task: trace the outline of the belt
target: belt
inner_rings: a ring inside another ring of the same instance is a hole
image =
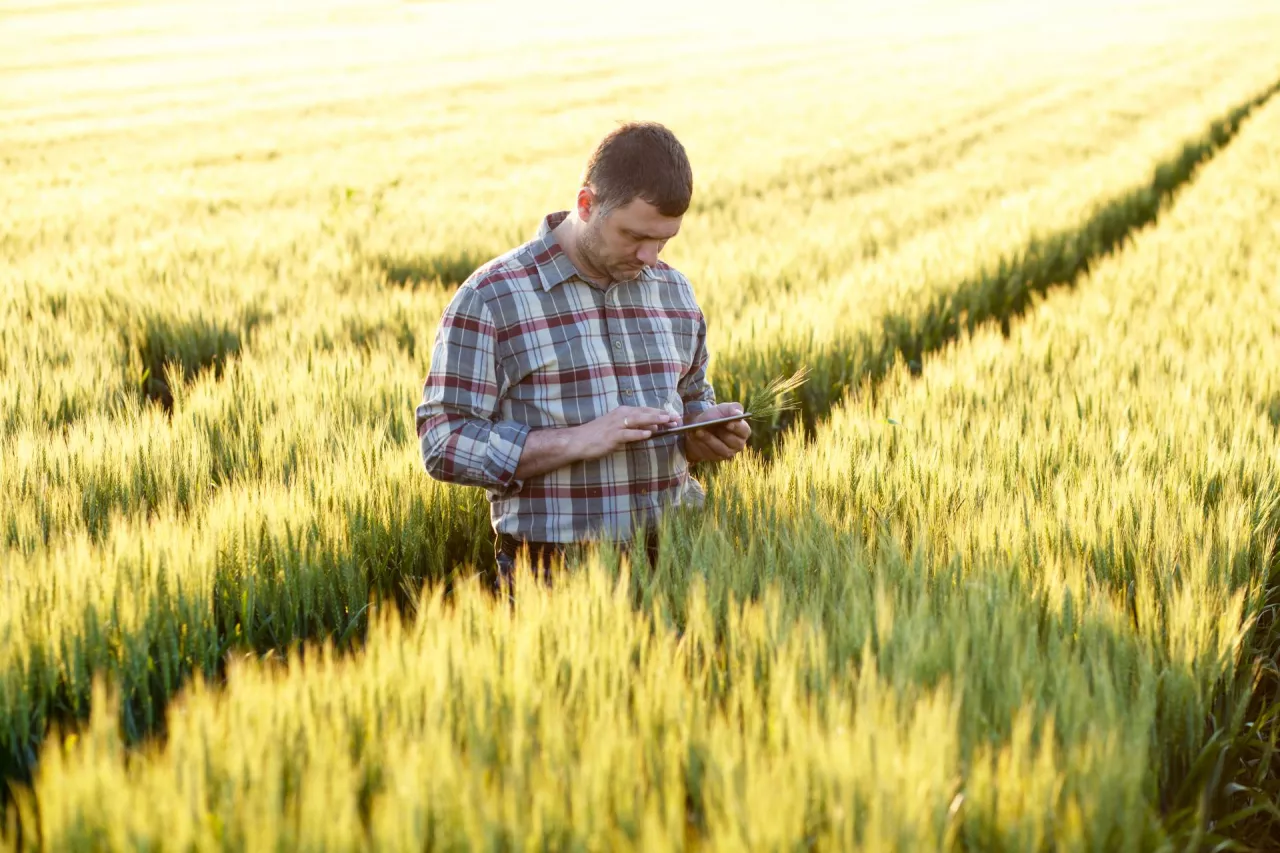
[[[495,535],[495,555],[501,567],[504,563],[513,563],[517,555],[522,549],[527,547],[531,561],[545,570],[549,568],[552,558],[558,556],[563,557],[573,545],[568,543],[542,542],[521,539],[510,534],[500,533]],[[648,555],[651,567],[656,565],[658,545],[657,530],[649,526],[645,532],[644,547]],[[629,542],[619,543],[625,552],[635,543]]]

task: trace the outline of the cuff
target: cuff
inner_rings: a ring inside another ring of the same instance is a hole
[[[493,424],[490,433],[487,452],[484,465],[483,479],[494,484],[493,489],[501,496],[507,496],[519,492],[524,482],[514,477],[531,427],[511,421],[501,421]]]

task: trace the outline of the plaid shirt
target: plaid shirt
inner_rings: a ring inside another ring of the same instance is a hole
[[[638,279],[601,288],[582,278],[551,232],[568,215],[566,210],[545,217],[534,239],[482,266],[461,285],[441,319],[416,421],[424,468],[435,479],[487,489],[494,531],[533,541],[564,543],[594,538],[629,539],[637,523],[655,520],[663,506],[702,501],[702,488],[689,474],[681,436],[654,436],[599,459],[579,462],[521,481],[514,476],[529,431],[587,423],[622,405],[647,406],[680,413],[687,421],[716,403],[707,378],[706,323],[687,278],[662,262],[643,271]]]

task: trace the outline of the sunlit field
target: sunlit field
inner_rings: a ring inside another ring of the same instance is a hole
[[[1280,555],[1280,7],[1264,0],[1031,4],[1006,2],[544,5],[457,0],[388,4],[14,3],[0,5],[0,412],[0,849],[1268,850],[1280,828],[1278,575]],[[530,238],[544,214],[569,207],[594,143],[627,119],[658,119],[681,136],[694,167],[694,203],[663,258],[689,276],[708,320],[712,379],[721,400],[737,400],[802,367],[810,372],[793,412],[755,423],[751,449],[733,462],[696,469],[709,500],[664,520],[658,566],[588,549],[547,589],[522,576],[511,607],[488,592],[493,547],[485,494],[428,478],[413,427],[437,323],[455,288],[481,263]]]

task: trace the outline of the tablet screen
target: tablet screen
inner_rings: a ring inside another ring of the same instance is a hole
[[[750,417],[752,413],[744,412],[744,413],[696,423],[685,424],[680,426],[669,429],[654,432],[652,436],[663,436],[688,432],[708,427],[729,423],[745,419]]]

